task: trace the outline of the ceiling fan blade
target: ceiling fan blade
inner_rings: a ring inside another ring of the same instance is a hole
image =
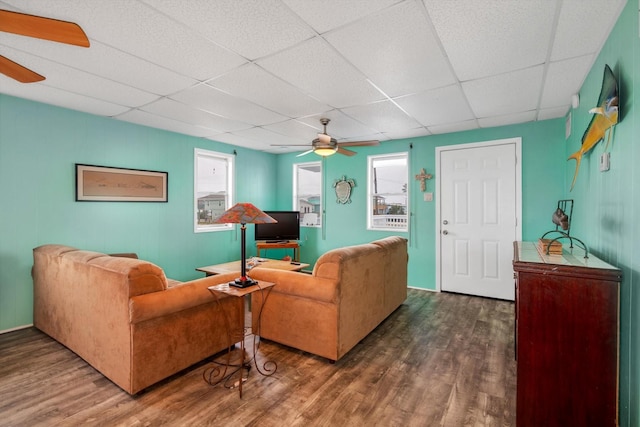
[[[4,74],[11,78],[23,83],[31,83],[40,81],[45,80],[45,77],[39,74],[34,72],[27,68],[1,55],[0,56],[0,73]]]
[[[84,47],[90,47],[89,40],[81,27],[77,24],[70,22],[4,10],[0,10],[0,31],[8,32],[16,34]]]
[[[349,156],[354,156],[352,155],[358,154],[356,152],[342,148],[343,147],[338,147],[337,152],[341,154]]]
[[[356,141],[338,142],[339,146],[375,146],[379,145],[379,141],[377,140],[370,140],[366,141]]]
[[[297,155],[296,157],[300,157],[311,153],[315,150],[312,149],[307,151],[306,151]]]

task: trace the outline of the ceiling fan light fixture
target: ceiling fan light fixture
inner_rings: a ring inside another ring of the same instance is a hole
[[[323,157],[326,157],[335,154],[337,151],[337,147],[320,147],[314,149],[314,153]]]

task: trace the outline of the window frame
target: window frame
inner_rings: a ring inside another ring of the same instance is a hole
[[[225,211],[234,205],[235,195],[235,156],[228,154],[200,148],[194,148],[194,209],[193,213],[194,225],[194,233],[198,233],[224,231],[233,230],[233,224],[199,224],[198,219],[199,215],[198,200],[199,181],[198,177],[199,173],[198,160],[202,157],[212,158],[225,161],[227,166],[226,171],[226,180],[225,185],[226,189],[225,206]]]
[[[367,157],[367,230],[378,231],[409,232],[410,210],[410,195],[409,174],[409,152],[398,152],[383,154],[371,155]],[[375,161],[382,159],[404,159],[406,167],[406,175],[405,179],[406,193],[378,193],[374,194],[373,177],[373,165]],[[405,210],[406,221],[404,227],[378,226],[374,226],[373,203],[374,196],[378,196],[379,194],[394,195],[404,195],[406,201]]]
[[[292,206],[293,210],[299,211],[301,213],[300,220],[300,226],[302,227],[321,228],[323,221],[323,178],[324,170],[322,160],[314,161],[293,164],[293,189]],[[319,224],[309,225],[303,223],[304,214],[298,204],[298,170],[306,166],[317,166],[320,168],[319,187],[319,210],[318,214]]]

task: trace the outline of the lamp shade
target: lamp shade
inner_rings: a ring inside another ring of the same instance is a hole
[[[277,221],[250,203],[237,203],[226,211],[218,218],[215,221],[215,223],[238,223],[243,224],[252,223],[256,224],[261,223],[276,223]]]

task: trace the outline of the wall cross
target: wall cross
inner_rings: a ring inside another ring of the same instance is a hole
[[[427,174],[424,168],[422,168],[420,174],[415,175],[415,179],[420,181],[420,187],[422,192],[426,191],[426,180],[428,180],[432,178],[432,174]]]

